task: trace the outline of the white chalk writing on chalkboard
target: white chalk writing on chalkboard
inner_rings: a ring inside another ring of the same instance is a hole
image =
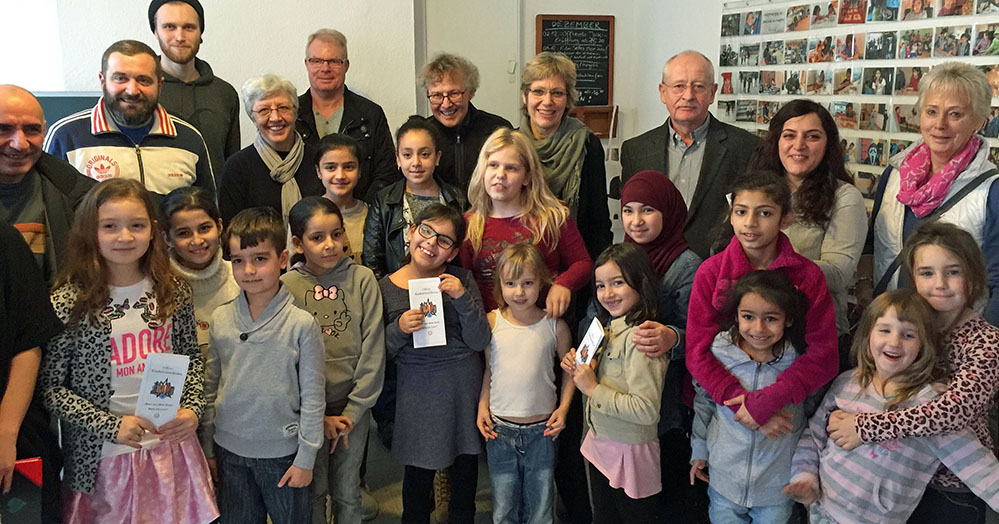
[[[565,53],[577,66],[577,79],[578,105],[585,106],[606,105],[610,104],[610,70],[612,61],[611,52],[611,20],[570,20],[548,19],[542,21],[540,30],[541,50]]]

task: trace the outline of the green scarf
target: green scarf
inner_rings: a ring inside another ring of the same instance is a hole
[[[567,116],[556,131],[549,137],[538,140],[534,138],[529,119],[525,116],[522,120],[520,129],[531,139],[539,156],[543,169],[545,179],[549,187],[556,197],[566,203],[572,217],[575,221],[577,217],[582,166],[586,153],[586,143],[590,131],[580,120]]]

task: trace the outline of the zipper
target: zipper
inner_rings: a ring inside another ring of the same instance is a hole
[[[744,493],[740,505],[744,506],[748,506],[748,499],[752,469],[755,444],[757,436],[759,432],[758,430],[751,431],[751,438],[748,458],[747,463]],[[763,363],[757,362],[752,387],[754,392],[758,386],[759,373]]]
[[[466,178],[465,180],[466,175],[463,171],[464,167],[463,162],[463,147],[461,143],[461,132],[456,132],[455,161],[455,181],[459,184],[464,184],[467,188]]]
[[[141,184],[145,187],[146,185],[144,175],[144,170],[141,153],[141,148],[137,145],[135,145],[135,150],[137,158],[139,170],[140,180]]]

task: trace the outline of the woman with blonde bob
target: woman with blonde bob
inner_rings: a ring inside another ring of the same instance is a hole
[[[989,145],[978,133],[988,117],[992,92],[986,76],[974,66],[958,62],[946,62],[931,69],[920,82],[917,102],[922,138],[890,159],[890,166],[882,173],[875,196],[871,222],[873,235],[865,249],[865,254],[873,255],[872,263],[863,260],[860,266],[861,280],[882,284],[875,287],[875,293],[907,285],[909,280],[899,261],[893,264],[907,238],[943,205],[953,200],[954,206],[940,215],[939,221],[959,225],[968,231],[984,252],[989,278],[989,294],[984,312],[985,318],[994,325],[999,321],[999,293],[991,293],[999,284],[999,231],[999,179],[993,163],[989,161]],[[965,188],[970,190],[957,201],[955,196]]]
[[[576,89],[577,74],[575,64],[563,53],[542,52],[530,60],[523,69],[521,86],[523,106],[523,115],[520,128],[529,138],[539,157],[544,178],[555,197],[564,202],[572,218],[577,221],[590,257],[594,258],[612,243],[611,224],[607,202],[604,152],[599,138],[580,121],[568,115],[580,97]]]
[[[469,232],[460,249],[461,265],[473,272],[488,311],[497,307],[493,291],[493,271],[498,257],[506,245],[526,240],[537,246],[544,257],[545,264],[556,276],[545,300],[548,317],[561,317],[568,307],[571,294],[587,283],[592,269],[592,262],[585,249],[579,232],[566,207],[557,200],[545,183],[539,159],[528,137],[521,132],[501,127],[493,132],[482,147],[469,187],[468,197],[471,208],[466,217]]]

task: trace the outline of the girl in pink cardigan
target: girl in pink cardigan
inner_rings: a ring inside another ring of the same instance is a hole
[[[834,378],[838,370],[837,336],[832,303],[823,273],[815,263],[796,253],[781,229],[791,222],[791,193],[784,178],[772,172],[749,172],[735,181],[731,197],[730,222],[735,234],[725,249],[703,262],[696,273],[689,304],[686,337],[688,370],[715,402],[723,403],[736,412],[735,420],[752,429],[760,429],[786,404],[800,402]],[[779,270],[807,297],[809,304],[806,318],[805,351],[771,386],[747,393],[735,376],[728,372],[710,350],[711,342],[719,330],[718,316],[734,283],[743,275],[757,269]],[[776,417],[765,432],[773,436],[785,434],[792,428],[792,422],[783,417]]]

